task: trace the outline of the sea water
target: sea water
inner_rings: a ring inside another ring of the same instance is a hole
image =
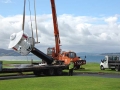
[[[0,57],[0,61],[5,61],[3,60],[10,61],[17,61],[15,60],[22,61],[29,61],[34,60],[41,61],[41,59],[34,55],[30,56],[2,56]],[[85,61],[87,62],[91,62],[100,63],[101,59],[105,58],[104,57],[103,55],[81,55],[83,56],[77,55],[79,56],[83,59],[87,60]],[[85,59],[85,57],[86,57],[86,58]]]
[[[81,58],[86,60],[86,62],[91,62],[100,63],[103,58],[104,60],[104,55],[84,55],[86,56],[81,56]],[[86,58],[85,59],[85,57],[86,57]]]
[[[40,60],[41,62],[41,59],[36,56],[1,56],[0,59],[0,61],[23,61],[36,60]]]

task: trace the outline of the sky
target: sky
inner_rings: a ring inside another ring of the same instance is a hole
[[[62,51],[70,51],[80,52],[101,53],[111,53],[120,52],[120,4],[120,0],[55,0],[56,8],[58,22],[59,34],[60,32],[61,47]],[[0,0],[0,48],[8,49],[8,44],[9,46],[10,39],[9,39],[11,34],[14,33],[20,32],[22,29],[22,24],[23,10],[24,0]],[[54,34],[52,18],[50,0],[36,0],[36,12],[37,24],[39,40],[40,44],[36,44],[35,48],[36,47],[41,50],[41,51],[46,52],[48,47],[54,47],[55,45]],[[27,0],[26,1],[26,10],[25,29],[25,33],[27,33],[30,37],[31,35],[31,21],[32,21],[34,33],[34,37],[35,35],[35,29],[34,8],[34,0]],[[29,2],[30,1],[30,11],[29,9]],[[31,10],[31,20],[30,18],[30,12]]]

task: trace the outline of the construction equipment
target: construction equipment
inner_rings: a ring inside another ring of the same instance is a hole
[[[79,69],[81,65],[82,65],[86,64],[86,60],[81,60],[81,58],[77,56],[75,52],[72,51],[66,52],[67,51],[61,52],[60,45],[60,40],[58,26],[57,18],[56,11],[55,2],[56,1],[52,0],[51,1],[52,14],[53,20],[54,31],[55,41],[55,47],[49,48],[47,50],[47,55],[51,56],[52,57],[56,60],[59,60],[64,62],[64,64],[68,65],[69,64],[71,59],[73,59],[75,65],[74,65],[76,69]]]
[[[32,64],[28,66],[28,65],[24,67],[7,68],[0,68],[0,73],[6,73],[21,72],[26,72],[33,71],[33,72],[36,76],[40,76],[42,74],[40,73],[47,75],[62,75],[62,70],[67,68],[67,66],[66,65],[62,65],[57,63],[53,63],[55,60],[51,57],[47,55],[41,51],[36,48],[35,46],[35,42],[34,38],[30,37],[23,33],[23,31],[22,31],[18,33],[13,33],[10,37],[10,41],[9,48],[11,48],[22,55],[28,55],[30,52],[37,56],[41,59],[45,61],[47,63],[42,64],[44,63],[34,63],[36,64],[32,63]],[[0,67],[2,67],[2,63],[1,62]]]
[[[25,6],[26,0],[24,0],[24,7],[23,20],[22,31],[18,32],[19,33],[14,33],[10,36],[10,40],[9,47],[10,48],[14,50],[22,55],[28,55],[30,52],[37,56],[41,59],[45,61],[45,64],[37,63],[34,64],[33,62],[32,65],[28,65],[31,66],[26,68],[27,67],[22,68],[24,67],[20,68],[22,67],[18,68],[14,68],[8,69],[10,68],[4,69],[2,69],[1,72],[16,72],[29,71],[33,71],[35,75],[39,76],[42,72],[43,73],[47,75],[60,75],[62,74],[62,70],[68,67],[66,65],[62,65],[60,62],[62,61],[57,61],[53,58],[47,55],[35,47],[35,45],[36,43],[34,38],[32,34],[32,37],[30,37],[26,34],[24,33],[24,29],[25,13]],[[1,64],[2,66],[2,63]]]
[[[82,65],[86,63],[86,61],[84,60],[80,60],[80,57],[77,57],[75,52],[70,51],[68,52],[62,52],[61,54],[60,44],[60,40],[58,27],[56,13],[54,0],[51,0],[52,12],[53,18],[54,30],[55,38],[55,42],[56,46],[53,48],[48,48],[47,50],[47,54],[44,53],[35,47],[35,45],[36,43],[34,38],[32,34],[32,37],[30,37],[26,34],[24,33],[24,29],[25,13],[25,1],[24,4],[24,9],[23,20],[23,24],[22,31],[17,33],[13,33],[10,37],[10,41],[9,48],[11,48],[22,55],[28,55],[30,52],[37,56],[41,59],[45,61],[45,64],[37,63],[31,63],[33,64],[28,66],[30,67],[25,66],[27,67],[9,68],[2,68],[1,67],[0,72],[4,73],[13,72],[26,72],[33,71],[33,73],[37,76],[41,75],[41,73],[47,75],[60,75],[62,74],[62,70],[67,68],[69,63],[72,58],[73,60],[76,68],[79,68],[81,64]],[[0,66],[2,66],[2,63],[0,63],[1,64]],[[64,61],[64,65],[63,63]]]

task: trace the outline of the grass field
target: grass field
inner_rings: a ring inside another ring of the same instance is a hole
[[[120,74],[120,72],[116,72],[115,70],[108,69],[104,70],[100,70],[100,66],[99,63],[87,63],[87,64],[82,66],[82,68],[86,68],[85,69],[73,70],[76,72],[97,72],[110,73],[115,73]],[[29,64],[32,62],[30,61],[4,61],[3,64],[4,64],[3,68],[7,67],[7,64],[22,64],[20,63],[27,64],[25,63]],[[38,62],[40,61],[35,61]],[[67,71],[66,69],[65,71]]]
[[[120,80],[120,79],[112,78],[107,78],[95,77],[79,76],[54,76],[50,77],[49,76],[45,77],[40,77],[21,79],[5,80],[0,81],[0,90],[119,90],[120,88],[120,84],[119,86]]]
[[[30,61],[3,61],[3,64],[23,64],[21,63],[26,64],[27,63],[28,64],[32,62]],[[38,62],[37,60],[36,62]]]
[[[100,77],[84,76],[40,76],[42,77],[27,78],[17,79],[5,80],[1,80],[0,83],[0,90],[119,90],[120,88],[120,84],[119,86],[120,80],[120,79],[116,78],[104,78]],[[75,72],[97,72],[114,73],[120,73],[120,72],[112,71],[108,69],[108,70],[101,71],[99,67],[99,63],[88,63],[85,65],[81,67],[85,68],[86,69],[75,70]],[[16,63],[29,63],[27,62],[3,62],[3,64]],[[65,72],[68,72],[66,69]]]
[[[97,72],[110,73],[115,73],[120,74],[120,72],[115,72],[117,71],[109,69],[101,70],[100,69],[100,64],[98,63],[86,63],[88,64],[81,66],[86,69],[80,69],[76,71],[85,72]]]

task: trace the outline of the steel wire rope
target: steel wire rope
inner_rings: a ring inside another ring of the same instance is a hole
[[[28,0],[29,4],[29,6],[30,18],[31,26],[32,38],[33,39],[31,47],[33,48],[35,43],[33,31],[33,27],[31,15],[31,11],[30,6],[31,8],[30,4],[30,0]]]
[[[24,32],[24,28],[25,18],[25,10],[26,0],[24,0],[24,4],[23,13],[23,18],[22,29]]]
[[[35,43],[39,43],[38,40],[38,36],[37,27],[36,14],[36,9],[35,0],[34,1],[34,11],[35,17],[35,21],[36,33],[36,40],[37,42]]]
[[[31,13],[30,4],[30,0],[28,0],[29,4],[29,6],[30,18],[31,26],[32,38],[35,37],[33,35],[33,31],[32,22]]]

